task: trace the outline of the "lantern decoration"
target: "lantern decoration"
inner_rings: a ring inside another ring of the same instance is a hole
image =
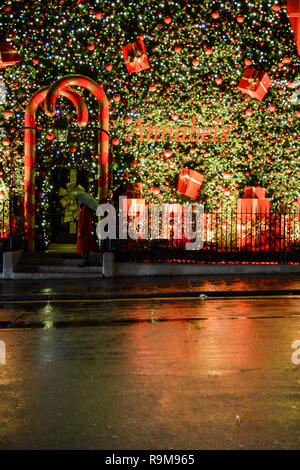
[[[244,72],[244,74],[237,87],[241,91],[262,102],[266,94],[272,83],[270,78],[267,73],[255,69],[247,68]]]
[[[204,180],[204,176],[200,173],[194,170],[183,168],[178,176],[177,189],[178,192],[186,196],[196,199]]]
[[[4,40],[0,40],[0,70],[1,68],[5,68],[7,67],[15,64],[21,62],[22,58],[20,54],[11,46],[11,44]]]
[[[68,136],[68,124],[66,120],[64,118],[60,117],[60,118],[56,120],[54,124],[55,134],[58,141],[59,142],[63,143],[67,142]]]
[[[146,69],[150,68],[146,53],[146,49],[143,40],[139,40],[122,48],[126,66],[128,73],[138,73]]]

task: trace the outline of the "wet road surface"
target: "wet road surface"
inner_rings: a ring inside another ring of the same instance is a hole
[[[298,297],[272,298],[255,298],[229,299],[182,300],[167,301],[146,299],[119,302],[88,302],[2,303],[0,307],[0,340],[6,345],[6,364],[0,364],[0,449],[300,449],[300,365],[292,362],[293,342],[300,339],[300,301]]]

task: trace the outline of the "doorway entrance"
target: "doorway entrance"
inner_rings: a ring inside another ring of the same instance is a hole
[[[77,170],[73,170],[63,167],[58,167],[53,169],[51,177],[51,182],[52,190],[49,196],[49,204],[51,208],[50,212],[51,228],[51,243],[58,244],[75,244],[77,235],[77,222],[72,223],[65,220],[68,207],[63,207],[61,203],[62,196],[59,196],[59,192],[60,188],[66,189],[68,183],[73,180],[76,185],[79,185],[86,189],[88,186],[88,178],[87,171],[83,169]]]

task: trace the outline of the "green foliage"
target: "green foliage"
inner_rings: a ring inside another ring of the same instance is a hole
[[[290,101],[294,90],[287,85],[299,75],[299,60],[284,1],[274,1],[282,8],[276,13],[272,2],[258,1],[212,1],[194,2],[186,0],[160,1],[131,0],[117,1],[54,0],[49,2],[8,0],[1,5],[1,29],[23,57],[22,63],[6,69],[3,73],[8,93],[5,109],[13,111],[13,117],[1,117],[2,126],[10,139],[14,140],[14,129],[22,128],[24,121],[23,108],[35,91],[67,74],[80,73],[102,83],[110,104],[111,141],[117,137],[120,144],[113,146],[114,187],[122,186],[126,182],[142,181],[147,201],[156,200],[153,188],[160,188],[163,200],[183,202],[187,199],[176,191],[178,173],[182,167],[194,169],[204,174],[205,178],[198,200],[204,202],[208,211],[221,205],[234,205],[245,185],[263,185],[274,206],[290,207],[299,193],[299,156],[297,149],[299,121],[296,117],[296,106]],[[91,186],[96,178],[93,158],[96,148],[94,131],[81,131],[74,123],[77,115],[65,100],[61,100],[61,107],[74,125],[69,145],[61,147],[46,135],[53,131],[53,120],[45,116],[41,108],[38,114],[38,124],[43,129],[39,136],[37,152],[37,176],[50,173],[52,168],[62,165],[71,168],[82,168],[85,164]],[[236,89],[243,74],[246,59],[253,61],[251,67],[266,71],[274,83],[261,103]],[[131,75],[127,72],[121,47],[137,40],[143,36],[151,68]],[[151,125],[174,127],[174,131],[181,126],[188,126],[188,133],[184,140],[184,131],[171,141],[151,138],[142,140],[136,131],[128,142],[128,135],[140,117],[146,137]],[[203,129],[214,126],[218,118],[221,128],[228,127],[228,141],[205,141],[205,135],[194,142],[190,142],[189,134],[193,116],[197,127]],[[39,221],[47,219],[47,194],[51,189],[43,175],[37,189],[44,194]],[[96,125],[97,111],[95,99],[81,89],[88,102],[91,128]],[[23,158],[18,156],[16,160],[18,188],[22,191]],[[7,149],[1,162],[3,171],[0,190],[5,190],[7,161]],[[69,150],[73,144],[78,149],[74,154]],[[254,113],[249,117],[244,113],[250,108]],[[133,118],[131,124],[124,124],[127,117]],[[165,16],[172,18],[169,24],[164,23]],[[213,12],[219,12],[219,18],[212,18]],[[237,22],[237,16],[243,16],[244,22]],[[17,143],[16,152],[21,153],[21,145]],[[221,78],[223,83],[216,85],[216,78]],[[151,91],[150,85],[156,85],[156,91]],[[178,114],[178,120],[171,119],[174,114]],[[166,157],[165,150],[170,150],[171,154]],[[200,65],[192,65],[196,58]]]

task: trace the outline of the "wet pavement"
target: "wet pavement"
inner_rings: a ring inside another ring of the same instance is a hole
[[[300,301],[298,295],[260,297],[255,298],[210,298],[161,300],[144,298],[82,302],[70,300],[53,302],[2,302],[0,308],[0,340],[6,345],[6,364],[0,364],[0,449],[280,449],[300,449],[300,364],[294,363],[300,356],[292,346],[300,337]],[[196,279],[184,280],[173,279],[163,280],[147,279],[135,284],[131,280],[103,282],[97,289],[125,290],[133,284],[136,293],[166,288],[206,290],[214,289],[239,291],[248,287],[264,292],[272,288],[296,289],[299,281],[290,277],[278,281],[278,277],[265,279],[210,280]],[[34,282],[29,289],[55,289],[52,282],[43,287]],[[18,292],[15,285],[2,285],[2,292]],[[76,293],[75,285],[65,283],[61,288]],[[94,286],[83,286],[84,291]]]
[[[75,298],[92,299],[96,297],[114,296],[119,297],[154,295],[204,293],[209,295],[216,294],[224,295],[230,293],[238,293],[257,292],[263,294],[270,292],[289,290],[300,293],[300,274],[249,275],[205,276],[175,276],[115,278],[82,280],[45,280],[41,281],[23,280],[0,281],[0,300],[36,298],[68,298]]]

